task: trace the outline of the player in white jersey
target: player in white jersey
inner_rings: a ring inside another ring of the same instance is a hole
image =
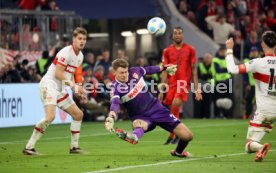
[[[272,31],[266,31],[262,37],[262,48],[265,54],[265,58],[257,58],[246,63],[245,64],[235,65],[233,57],[233,50],[234,43],[232,38],[226,41],[227,53],[226,60],[227,68],[230,73],[236,74],[240,74],[248,72],[252,72],[255,80],[255,84],[256,100],[257,108],[254,117],[250,120],[247,134],[247,138],[245,148],[246,152],[250,153],[257,152],[255,159],[255,161],[262,161],[270,148],[270,143],[260,144],[261,139],[264,137],[265,133],[271,132],[273,124],[276,120],[276,57],[275,53],[276,47],[276,33]]]
[[[73,92],[82,102],[86,102],[85,92],[83,88],[74,82],[74,73],[77,67],[81,65],[83,60],[83,55],[81,51],[85,46],[87,37],[87,32],[84,28],[78,27],[73,31],[73,41],[72,45],[65,47],[58,52],[53,62],[45,75],[41,80],[39,84],[39,87],[41,99],[44,106],[45,117],[36,124],[33,132],[31,137],[23,150],[23,154],[30,155],[37,155],[38,153],[35,149],[35,145],[46,129],[51,123],[54,120],[56,112],[56,106],[63,110],[72,116],[71,127],[70,126],[71,134],[71,142],[70,153],[80,153],[84,152],[79,148],[79,143],[80,129],[83,116],[83,112],[79,109],[67,92],[64,85],[70,86]]]

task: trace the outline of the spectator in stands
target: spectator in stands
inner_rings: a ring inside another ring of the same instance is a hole
[[[99,83],[103,83],[104,75],[104,67],[100,65],[96,67],[95,66],[94,75],[93,76],[97,79]]]
[[[28,67],[29,61],[26,59],[24,59],[21,64],[20,74],[22,77],[23,81],[21,82],[31,82],[31,78],[29,73],[28,72]]]
[[[223,0],[201,0],[198,6],[198,10],[199,10],[206,4],[210,3],[211,1],[213,9],[211,10],[215,10],[215,8],[221,6],[219,7],[224,7],[224,3]]]
[[[258,38],[258,35],[256,31],[252,30],[250,33],[249,38],[245,40],[244,47],[244,54],[243,52],[244,57],[249,57],[249,55],[250,51],[253,46],[258,48],[258,50],[262,50],[261,46],[261,42]]]
[[[143,56],[139,56],[136,60],[135,65],[136,66],[144,67],[146,64],[146,60]]]
[[[129,56],[128,58],[125,54],[125,51],[121,49],[118,49],[116,56],[117,60],[118,59],[122,58],[127,60],[128,62],[129,60]]]
[[[38,59],[37,60],[35,65],[37,70],[37,74],[40,74],[38,75],[43,76],[45,74],[46,70],[45,66],[47,63],[49,59],[49,54],[48,50],[46,50],[42,52],[42,57]]]
[[[6,72],[4,76],[6,77],[4,77],[5,79],[5,83],[21,83],[23,80],[21,76],[19,71],[16,68],[12,62],[11,64],[7,64],[5,67],[5,72]]]
[[[275,12],[271,9],[269,10],[268,10],[266,19],[265,20],[266,24],[269,28],[275,32],[276,32],[276,23]]]
[[[238,26],[238,21],[239,23],[238,19],[242,14],[243,13],[239,10],[238,6],[239,1],[238,1],[230,0],[232,1],[228,1],[226,10],[227,22],[232,25],[234,26]]]
[[[109,73],[108,71],[107,77],[112,81],[116,80],[115,79],[115,77],[114,73],[115,73],[113,68],[111,65],[109,68]]]
[[[44,5],[46,0],[19,0],[18,2],[18,6],[20,9],[27,10],[35,10],[38,6],[42,6]]]
[[[180,13],[187,18],[192,22],[195,24],[196,24],[196,18],[194,13],[190,8],[190,7],[187,2],[187,0],[181,0],[180,2],[179,0],[178,8]]]
[[[30,32],[30,25],[28,24],[24,24],[23,26],[22,39],[23,43],[24,43],[22,47],[24,51],[25,50],[29,50],[31,45],[32,40],[32,36]],[[17,39],[18,41],[18,45],[19,43],[19,33],[17,33],[18,35],[17,34],[18,39]]]
[[[210,53],[206,53],[204,56],[203,61],[198,64],[198,76],[199,82],[201,85],[202,86],[206,84],[210,84],[205,86],[210,86],[212,83],[211,79],[212,80],[215,72],[214,65],[212,62],[212,56]],[[199,101],[194,101],[194,116],[197,118],[210,118],[211,116],[211,109],[212,97],[211,88],[204,87],[204,89],[208,89],[208,91],[202,91],[202,97],[205,98]]]
[[[213,37],[215,42],[221,45],[223,45],[225,44],[225,40],[227,40],[228,36],[235,31],[234,27],[228,23],[226,23],[226,19],[224,15],[218,15],[220,16],[213,15],[215,16],[208,16],[205,20],[208,24],[213,30]]]
[[[234,57],[235,57],[240,60],[241,60],[241,54],[242,36],[240,31],[236,30],[234,34],[234,38],[235,44],[233,48],[233,53]]]
[[[255,91],[255,82],[253,77],[253,73],[251,72],[243,74],[243,81],[244,91],[245,109],[245,114],[243,115],[243,119],[247,119],[251,117],[252,117],[254,103]],[[259,58],[260,56],[259,51],[257,47],[252,47],[249,56],[249,58],[245,58],[244,61],[244,63],[246,63],[250,61],[255,58]]]
[[[230,91],[230,84],[233,84],[230,82],[231,76],[231,74],[227,71],[225,58],[226,54],[226,46],[221,46],[216,55],[212,60],[215,71],[214,73],[215,87],[216,88],[221,85],[226,86],[227,90],[226,92],[219,92],[219,91],[215,89],[214,98],[214,102],[215,106],[214,113],[216,118],[232,118],[233,116],[233,112],[232,107],[233,103],[232,101],[233,97],[233,93],[231,92]]]
[[[41,9],[43,10],[50,11],[54,11],[59,10],[59,8],[56,4],[56,1],[54,0],[46,0],[46,2],[44,6],[43,5]],[[57,31],[57,19],[54,15],[50,20],[49,23],[50,21],[50,31]]]
[[[207,26],[207,24],[205,20],[206,17],[216,15],[216,13],[215,8],[216,10],[216,5],[215,0],[207,0],[206,3],[203,4],[202,7],[199,7],[196,16],[197,14],[197,19],[199,28],[202,30],[211,37],[212,37],[213,33],[212,32]]]
[[[93,53],[89,52],[87,53],[86,54],[84,58],[84,64],[83,62],[82,67],[83,69],[88,67],[92,69],[94,68],[95,62],[95,57]]]
[[[98,66],[102,66],[104,69],[104,75],[107,75],[109,70],[110,65],[111,67],[110,56],[110,51],[108,49],[104,49],[102,52],[102,58],[98,61],[97,61],[95,65],[95,69],[99,68],[98,67]]]
[[[28,66],[28,73],[30,77],[30,81],[28,82],[39,82],[41,80],[41,76],[37,74],[35,66]]]

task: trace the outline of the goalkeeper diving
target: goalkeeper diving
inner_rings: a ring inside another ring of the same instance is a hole
[[[177,69],[177,65],[156,66],[140,67],[135,67],[129,68],[129,65],[127,61],[123,59],[117,59],[112,62],[112,66],[115,72],[115,80],[113,83],[111,94],[111,105],[109,114],[105,121],[105,128],[110,132],[115,132],[119,138],[133,144],[137,144],[144,134],[154,129],[157,125],[169,132],[176,134],[180,139],[175,149],[170,152],[171,156],[186,157],[191,157],[190,153],[184,150],[192,139],[193,135],[189,129],[166,108],[161,104],[159,100],[152,95],[149,91],[145,91],[146,85],[143,76],[161,72],[165,70],[169,75],[174,75]],[[114,119],[116,119],[120,103],[127,109],[130,118],[132,122],[133,130],[131,133],[119,128],[114,129]],[[130,87],[131,84],[134,87]]]

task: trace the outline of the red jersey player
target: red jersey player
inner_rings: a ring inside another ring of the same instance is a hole
[[[171,112],[175,117],[179,118],[179,111],[183,104],[188,98],[188,93],[190,86],[191,78],[194,82],[195,99],[198,101],[202,99],[201,91],[198,88],[198,81],[196,63],[196,53],[194,48],[190,45],[183,42],[183,29],[180,27],[174,27],[172,35],[172,39],[175,43],[164,49],[163,53],[162,62],[164,64],[177,64],[178,68],[175,75],[171,76],[165,72],[162,72],[161,83],[168,83],[169,89],[163,102],[166,106],[171,106]],[[177,143],[178,138],[173,139],[174,135],[175,134],[171,133],[165,144]],[[159,93],[159,100],[162,101],[164,96],[163,97],[163,93]]]

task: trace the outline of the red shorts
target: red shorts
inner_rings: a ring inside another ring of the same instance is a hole
[[[187,87],[186,90],[182,89],[181,88],[179,92],[177,92],[177,88],[176,86],[174,87],[169,87],[169,89],[163,102],[166,105],[172,105],[173,100],[174,98],[178,98],[182,100],[183,102],[187,101],[188,97],[188,91],[189,91]]]

